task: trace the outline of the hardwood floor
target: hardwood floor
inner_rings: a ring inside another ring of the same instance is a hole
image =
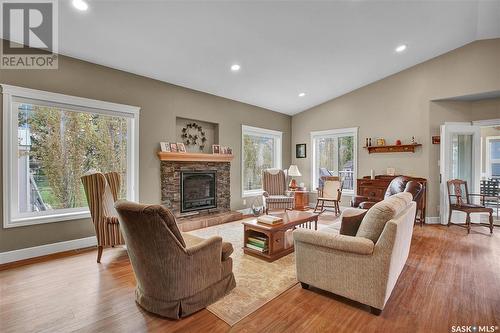
[[[203,310],[187,318],[178,321],[165,319],[149,314],[138,307],[134,301],[135,280],[125,250],[118,248],[105,250],[101,265],[95,262],[96,250],[87,250],[68,256],[60,256],[22,266],[11,266],[0,272],[0,332],[228,332],[451,332],[451,325],[477,325],[500,326],[500,229],[491,237],[487,228],[474,228],[469,236],[463,228],[436,226],[416,226],[409,259],[385,309],[379,317],[369,314],[368,307],[314,288],[305,291],[297,285],[241,321],[232,328],[208,311]]]

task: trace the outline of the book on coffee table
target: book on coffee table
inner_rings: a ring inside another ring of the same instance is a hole
[[[270,215],[261,215],[263,216],[259,216],[257,219],[258,222],[267,224],[272,225],[276,224],[284,222],[282,221],[284,220],[280,217],[278,217]]]

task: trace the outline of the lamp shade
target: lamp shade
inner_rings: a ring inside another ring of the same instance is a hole
[[[289,169],[288,170],[288,176],[294,177],[301,176],[301,174],[297,166],[298,165],[290,165]]]

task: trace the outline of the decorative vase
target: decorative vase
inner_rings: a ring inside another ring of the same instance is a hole
[[[262,206],[258,206],[252,205],[252,214],[255,216],[259,216],[263,212],[263,208]]]

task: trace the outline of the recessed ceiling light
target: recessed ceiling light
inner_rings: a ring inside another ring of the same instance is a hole
[[[238,64],[233,64],[231,67],[231,71],[236,72],[240,70],[241,66]]]
[[[304,92],[302,92],[298,94],[299,97],[303,97],[307,94]]]
[[[400,53],[406,50],[407,49],[407,45],[406,44],[402,44],[398,46],[397,46],[395,50],[396,52]]]
[[[88,9],[88,5],[86,1],[82,0],[73,0],[72,3],[73,6],[77,9],[81,11],[86,11]]]

